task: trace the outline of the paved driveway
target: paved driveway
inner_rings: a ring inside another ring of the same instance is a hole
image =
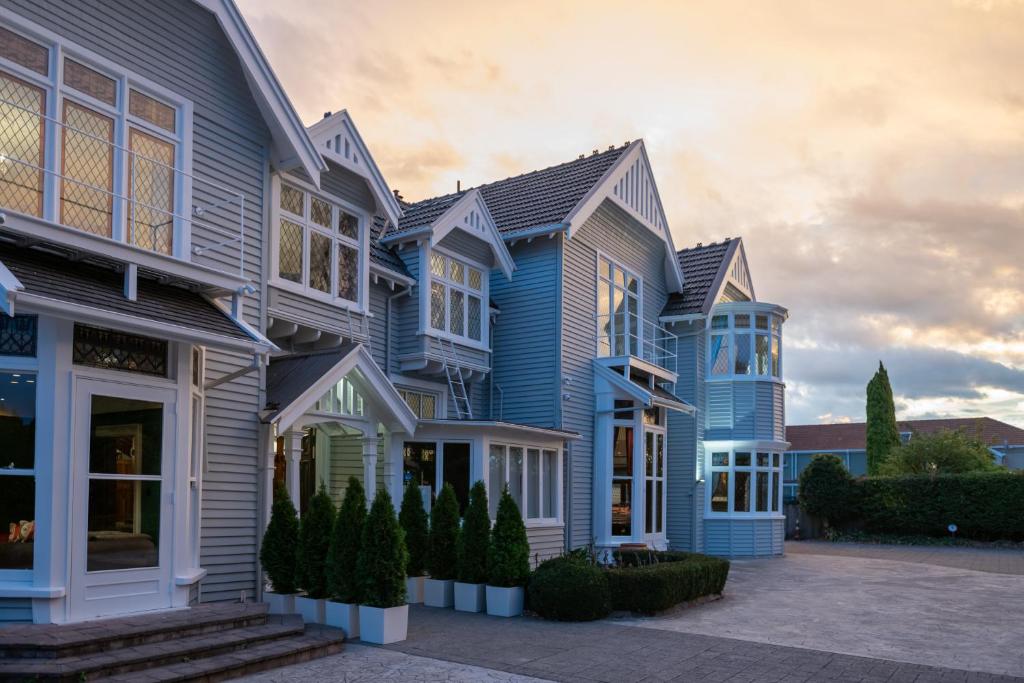
[[[790,552],[782,559],[734,562],[723,600],[659,617],[618,620],[618,623],[679,632],[717,636],[875,658],[1024,677],[1024,576],[941,566],[924,562],[922,553],[915,562],[856,556],[840,546],[845,555],[831,555]],[[971,562],[965,553],[957,553],[960,562]],[[1020,557],[1007,561],[1015,566]],[[887,551],[875,549],[868,554]]]

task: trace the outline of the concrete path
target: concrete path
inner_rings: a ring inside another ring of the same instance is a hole
[[[1020,575],[1024,576],[1024,550],[994,549],[952,546],[914,546],[849,543],[836,543],[825,541],[788,541],[785,545],[785,554],[790,555],[805,554],[868,558],[927,564],[985,572]]]

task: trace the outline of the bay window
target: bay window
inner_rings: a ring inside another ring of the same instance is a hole
[[[277,274],[279,281],[293,284],[303,293],[341,303],[358,303],[360,298],[360,253],[362,222],[352,211],[298,187],[282,183],[278,203]]]
[[[482,304],[486,294],[486,279],[482,270],[445,254],[432,250],[429,257],[430,287],[430,304],[429,319],[431,328],[455,337],[480,342],[484,339],[485,310]]]
[[[503,489],[506,485],[527,523],[557,523],[560,518],[561,494],[560,467],[560,454],[558,450],[524,445],[491,443],[489,451],[487,470],[488,497],[491,519],[496,518],[498,503]]]
[[[747,311],[723,312],[719,310],[711,318],[708,341],[708,375],[712,378],[740,377],[781,379],[781,327],[782,319],[778,314],[753,310]]]
[[[709,449],[709,475],[707,479],[707,511],[711,516],[734,514],[756,516],[760,514],[768,516],[782,513],[782,452],[752,448],[716,448],[712,445]]]

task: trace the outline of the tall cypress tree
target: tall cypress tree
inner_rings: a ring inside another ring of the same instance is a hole
[[[880,360],[878,370],[867,385],[866,396],[866,450],[868,471],[868,475],[878,475],[881,466],[892,450],[900,446],[901,442],[896,421],[893,394],[886,369]]]
[[[327,586],[330,596],[341,603],[359,603],[359,587],[356,564],[367,514],[365,492],[358,478],[350,477],[347,486],[343,501],[335,521],[328,552],[326,571],[327,575]]]

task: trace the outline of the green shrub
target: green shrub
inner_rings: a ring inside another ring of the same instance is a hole
[[[530,609],[546,619],[562,621],[589,621],[606,617],[611,612],[611,595],[607,570],[572,554],[548,560],[540,564],[529,580],[527,592]]]
[[[951,474],[981,471],[1000,471],[1000,467],[996,464],[993,456],[986,445],[978,439],[970,437],[961,430],[951,431],[947,430],[933,434],[921,435],[915,434],[907,444],[893,450],[881,467],[880,475],[895,476],[910,474]]]
[[[299,529],[299,523],[296,511],[285,488],[281,485],[275,489],[270,521],[262,539],[260,554],[260,560],[275,592],[285,594],[297,592],[296,571],[296,547]]]
[[[359,588],[357,578],[356,567],[366,516],[366,500],[363,487],[357,478],[350,476],[342,503],[335,520],[328,553],[326,572],[328,593],[331,598],[340,602],[352,604],[359,602]]]
[[[297,571],[300,587],[304,589],[310,598],[321,599],[328,597],[326,578],[327,557],[332,535],[335,512],[333,503],[322,482],[319,490],[310,500],[309,510],[300,518],[297,554]]]
[[[456,578],[457,570],[457,547],[460,521],[459,516],[459,505],[453,487],[449,484],[445,484],[437,498],[431,512],[430,519],[429,545],[430,553],[427,563],[430,578],[440,580],[452,580]]]
[[[408,556],[407,572],[409,576],[421,576],[425,574],[429,547],[429,526],[428,517],[423,505],[421,493],[418,484],[414,481],[408,484],[404,492],[399,515],[399,522],[404,532]]]
[[[457,552],[457,577],[460,582],[475,584],[485,583],[487,579],[487,556],[491,529],[486,488],[484,481],[477,481],[471,489],[461,532],[458,537]]]
[[[386,489],[380,488],[377,493],[365,524],[357,564],[357,573],[360,589],[360,604],[382,608],[402,606],[406,597],[406,566],[408,557],[401,528],[398,523],[391,498]]]
[[[827,525],[836,526],[856,516],[857,508],[858,490],[851,475],[838,457],[833,455],[818,454],[814,456],[799,478],[799,500],[802,510],[812,516],[822,518]]]
[[[529,578],[530,571],[529,562],[529,544],[520,510],[505,485],[501,494],[488,552],[487,568],[488,572],[488,584],[497,587],[510,587],[525,586]]]
[[[701,597],[721,594],[726,584],[730,565],[727,560],[692,553],[674,552],[637,551],[633,552],[618,552],[613,555],[620,565],[607,570],[613,609],[652,614]]]

